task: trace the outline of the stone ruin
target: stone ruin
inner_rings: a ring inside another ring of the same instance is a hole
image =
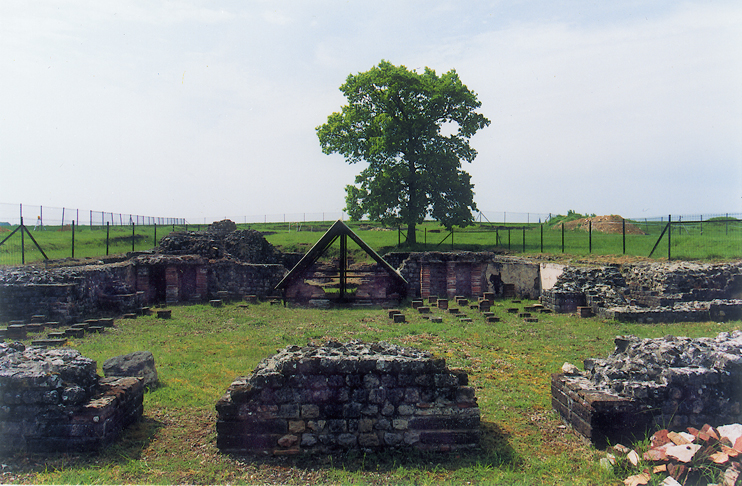
[[[222,452],[240,454],[252,453],[277,455],[344,452],[352,449],[369,450],[389,449],[400,450],[448,451],[478,447],[480,416],[473,387],[468,386],[468,376],[464,371],[446,368],[445,360],[423,352],[382,342],[373,344],[328,342],[324,345],[290,346],[260,363],[251,376],[237,378],[217,404],[217,446]]]
[[[101,378],[96,375],[96,362],[83,356],[76,350],[64,348],[46,350],[34,347],[26,348],[20,343],[0,343],[0,454],[20,452],[90,452],[97,451],[114,442],[125,428],[139,419],[143,412],[143,385],[140,379],[131,377],[117,377]]]
[[[563,373],[551,376],[552,406],[570,426],[599,447],[624,441],[645,438],[651,430],[664,428],[681,429],[689,426],[699,428],[706,424],[717,426],[742,421],[742,330],[731,333],[720,333],[716,338],[692,338],[670,336],[654,339],[643,339],[633,336],[620,336],[615,339],[616,350],[606,359],[585,359],[583,372],[573,365],[565,364]]]
[[[714,264],[703,264],[688,262],[657,263],[653,262],[599,267],[565,267],[554,286],[541,292],[540,303],[556,312],[582,312],[608,319],[626,322],[694,322],[714,320],[721,321],[742,319],[742,262]]]
[[[264,238],[261,232],[249,229],[245,230],[237,230],[236,224],[228,219],[210,224],[206,231],[172,232],[160,240],[159,249],[160,254],[175,255],[198,255],[210,259],[220,259],[229,258],[246,263],[261,264],[273,264],[282,263],[282,254]]]

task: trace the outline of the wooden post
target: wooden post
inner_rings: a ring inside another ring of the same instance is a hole
[[[344,301],[346,292],[347,266],[347,235],[343,233],[340,237],[340,280],[339,284],[340,296],[340,301]]]
[[[73,219],[71,227],[71,234],[72,238],[71,243],[71,256],[74,260],[75,254],[75,222]]]
[[[135,246],[135,229],[136,225],[132,222],[132,252],[134,252]]]

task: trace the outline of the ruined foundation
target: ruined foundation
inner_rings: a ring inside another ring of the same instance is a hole
[[[567,423],[597,446],[645,438],[654,430],[663,428],[682,429],[690,426],[700,428],[705,424],[714,426],[742,422],[742,330],[731,333],[721,333],[715,338],[702,338],[696,339],[668,336],[656,339],[642,339],[632,336],[616,337],[616,350],[606,359],[586,359],[584,373],[573,367],[565,365],[564,373],[552,375],[552,406]]]
[[[579,307],[589,307],[591,313],[602,318],[620,321],[645,323],[674,322],[728,321],[742,318],[742,262],[703,264],[688,262],[659,263],[655,262],[598,267],[565,267],[553,286],[542,291],[540,298],[542,304],[556,312],[576,312]]]
[[[100,378],[95,374],[96,362],[71,349],[57,349],[25,348],[19,343],[12,344],[0,343],[0,455],[18,452],[92,452],[100,450],[117,440],[124,428],[137,421],[143,413],[143,385],[138,378]]]
[[[335,453],[349,450],[410,449],[430,451],[450,451],[478,447],[480,415],[473,388],[468,386],[468,377],[464,371],[447,369],[444,359],[432,357],[427,353],[384,343],[366,344],[355,342],[343,344],[331,342],[323,346],[290,346],[272,357],[262,361],[251,376],[237,378],[217,404],[217,446],[222,452],[240,454],[251,453],[268,454]]]

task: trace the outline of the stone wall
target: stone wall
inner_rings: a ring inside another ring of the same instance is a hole
[[[500,297],[504,296],[508,293],[513,296],[535,299],[540,295],[541,289],[539,264],[523,259],[503,256],[488,252],[426,252],[422,253],[403,253],[401,258],[396,258],[396,254],[386,255],[390,262],[402,261],[398,268],[408,282],[408,297],[423,298],[433,297],[452,298],[459,295],[466,297],[480,297],[486,292],[491,292]]]
[[[265,298],[274,294],[273,288],[287,272],[284,266],[275,264],[251,264],[228,260],[209,261],[200,256],[140,255],[122,262],[105,264],[95,262],[85,265],[44,269],[32,266],[0,269],[0,321],[30,321],[32,315],[45,315],[49,321],[68,323],[84,318],[121,315],[155,303],[184,303],[204,302],[225,291],[233,298],[242,298],[245,294]]]
[[[222,452],[241,454],[250,453],[273,454],[330,453],[350,450],[411,449],[431,451],[447,451],[473,448],[478,446],[480,414],[473,387],[469,387],[466,372],[446,368],[445,360],[419,351],[383,343],[366,344],[354,342],[344,344],[331,342],[323,346],[292,346],[261,362],[251,376],[237,378],[217,404],[217,446]]]
[[[575,312],[579,306],[589,307],[592,313],[601,317],[626,322],[671,322],[742,319],[742,262],[714,264],[701,264],[689,262],[672,262],[668,263],[647,263],[616,265],[601,267],[565,267],[551,288],[543,290],[540,299],[543,305],[557,312]]]
[[[581,434],[600,446],[611,443],[644,438],[647,431],[654,428],[682,429],[690,426],[700,428],[705,424],[716,426],[742,421],[742,330],[731,334],[721,333],[715,338],[694,339],[670,336],[656,339],[642,339],[632,336],[616,337],[616,350],[606,359],[585,359],[583,371],[568,365],[563,368],[564,373],[552,376],[552,404],[566,422]]]
[[[56,349],[24,348],[21,343],[11,344],[0,343],[0,453],[8,454],[19,452],[90,452],[99,450],[115,441],[124,428],[135,422],[141,417],[143,409],[143,385],[138,378],[111,378],[101,379],[95,374],[96,363],[72,349]]]

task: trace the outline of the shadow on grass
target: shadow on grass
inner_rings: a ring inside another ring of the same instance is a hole
[[[323,469],[328,470],[340,470],[350,473],[363,472],[388,473],[404,469],[434,472],[452,472],[460,469],[473,468],[488,470],[493,469],[515,470],[522,466],[523,461],[510,445],[508,439],[509,435],[493,422],[480,422],[481,434],[479,448],[446,452],[429,452],[410,450],[402,452],[394,449],[371,452],[365,452],[355,449],[335,454],[269,457],[263,456],[231,456],[235,458],[256,465],[261,464],[269,466],[284,465],[309,470]]]
[[[79,469],[102,464],[124,464],[140,459],[144,450],[148,447],[164,424],[158,420],[144,416],[140,420],[125,429],[114,443],[99,451],[72,453],[67,452],[45,453],[39,453],[19,452],[13,455],[2,459],[4,469],[23,474],[70,469]]]

